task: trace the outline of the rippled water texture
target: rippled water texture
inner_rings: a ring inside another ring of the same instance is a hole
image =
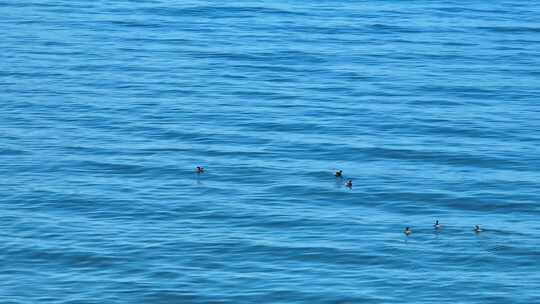
[[[540,303],[540,226],[539,221],[540,115],[540,7],[533,1],[285,1],[156,1],[0,0],[0,99],[0,261],[0,303],[488,303]],[[435,219],[445,225],[439,232],[432,230]],[[345,171],[342,180],[332,176],[336,168]],[[197,165],[206,167],[204,175],[194,173]],[[407,225],[414,231],[408,238],[402,233]],[[477,223],[485,230],[477,235],[472,230]],[[352,190],[342,184],[352,178]]]

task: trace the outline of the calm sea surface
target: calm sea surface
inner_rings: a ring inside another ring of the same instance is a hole
[[[208,1],[4,0],[0,2],[0,303],[10,303],[447,303],[540,303],[540,4],[519,0],[471,1]],[[342,180],[332,176],[337,168],[345,171]],[[432,227],[436,219],[445,226],[437,232]],[[407,238],[402,231],[409,225],[414,233]],[[197,165],[206,167],[205,174],[194,173]],[[477,235],[472,230],[477,223],[485,230]],[[343,185],[349,178],[354,182],[351,190]]]

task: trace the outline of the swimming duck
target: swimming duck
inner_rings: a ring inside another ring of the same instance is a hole
[[[342,177],[342,170],[338,170],[340,171],[336,171],[335,174],[336,177]]]
[[[410,227],[406,227],[405,231],[404,232],[406,236],[407,234],[407,236],[411,234],[412,232],[410,229]]]
[[[442,225],[438,223],[440,222],[437,220],[436,221],[435,225],[434,223],[434,228],[437,229],[443,228],[442,227]]]
[[[346,184],[346,187],[351,188],[352,188],[352,180],[348,180]]]
[[[477,233],[482,232],[482,230],[479,225],[475,225],[474,231]]]
[[[196,169],[197,169],[197,173],[203,173],[204,172],[204,168],[199,166],[197,166]]]

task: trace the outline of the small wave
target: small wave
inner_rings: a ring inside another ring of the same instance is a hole
[[[540,27],[531,27],[509,26],[493,26],[491,27],[476,27],[476,30],[477,29],[494,32],[499,33],[513,33],[517,34],[522,33],[540,33]]]
[[[30,152],[18,149],[2,148],[0,148],[0,155],[5,156],[10,156],[25,155],[30,154]]]

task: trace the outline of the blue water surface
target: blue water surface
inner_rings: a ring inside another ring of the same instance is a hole
[[[120,0],[6,0],[0,1],[0,259],[0,303],[435,303],[540,303],[540,119],[540,6],[533,1],[505,0],[484,1],[282,0],[272,1]],[[337,168],[345,171],[342,180],[332,176]],[[445,226],[439,231],[432,230],[436,219]],[[205,166],[205,174],[195,174],[195,166]],[[407,238],[402,231],[409,225],[414,233]],[[485,230],[477,235],[472,230],[477,223]],[[354,181],[352,190],[343,186],[347,179]]]

